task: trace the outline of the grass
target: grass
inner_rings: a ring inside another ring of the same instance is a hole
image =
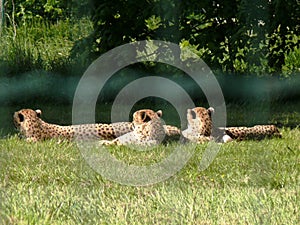
[[[6,224],[167,224],[299,224],[299,195],[298,191],[300,183],[300,129],[282,129],[283,139],[264,140],[259,142],[255,141],[235,142],[222,145],[220,151],[214,161],[206,170],[200,171],[199,166],[206,145],[198,145],[192,157],[184,168],[168,180],[148,186],[128,186],[109,181],[91,169],[83,158],[76,144],[64,142],[59,144],[54,141],[50,141],[35,143],[26,143],[15,136],[0,140],[0,151],[1,223]],[[157,161],[169,154],[171,148],[179,145],[175,143],[170,145],[160,146],[151,151],[138,153],[125,147],[111,149],[112,153],[125,162],[138,165],[150,163]]]
[[[58,21],[54,24],[41,20],[34,21],[22,25],[5,27],[0,35],[1,40],[0,45],[1,50],[0,55],[0,77],[17,77],[24,73],[32,71],[48,71],[65,75],[73,74],[79,69],[84,71],[87,66],[91,62],[87,62],[87,57],[84,52],[89,51],[88,46],[82,46],[81,53],[82,57],[77,56],[76,44],[88,37],[93,30],[92,22],[87,18],[74,21],[72,20]],[[70,55],[74,53],[74,57]]]

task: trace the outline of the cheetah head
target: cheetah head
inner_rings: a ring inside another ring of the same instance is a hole
[[[206,109],[202,107],[196,107],[192,109],[188,109],[187,112],[188,127],[193,130],[199,134],[207,136],[209,136],[211,135],[212,127],[212,118],[211,118],[214,111],[215,110],[211,107],[207,109]]]
[[[156,112],[152,111],[154,110],[146,109],[136,111],[133,115],[133,122],[135,125],[147,123],[151,121],[157,120],[161,120],[160,119],[162,115],[162,111],[160,110]]]
[[[15,112],[13,118],[14,123],[15,127],[19,130],[21,134],[28,138],[33,137],[35,134],[40,132],[40,125],[42,120],[40,118],[42,112],[39,109],[34,111],[35,110],[29,109],[22,109],[22,110]]]

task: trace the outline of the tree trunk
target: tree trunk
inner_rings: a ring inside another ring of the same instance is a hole
[[[4,22],[4,1],[6,0],[0,0],[0,31],[1,33]]]

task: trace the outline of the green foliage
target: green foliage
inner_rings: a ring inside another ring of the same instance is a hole
[[[27,143],[15,137],[0,140],[0,191],[1,205],[0,220],[1,224],[242,224],[298,224],[299,218],[299,201],[297,193],[300,184],[299,169],[299,140],[300,134],[298,129],[282,129],[283,139],[264,140],[260,142],[255,141],[235,142],[222,145],[221,150],[209,168],[203,171],[199,171],[199,164],[206,145],[198,145],[192,157],[186,166],[174,176],[168,180],[158,184],[142,187],[134,187],[122,185],[109,181],[91,169],[83,159],[78,149],[74,143],[50,141],[35,143]],[[139,165],[159,160],[169,154],[164,150],[178,146],[174,144],[167,146],[160,146],[150,152],[136,152],[127,148],[118,148],[112,149],[112,153],[121,157],[123,162]]]
[[[300,2],[295,0],[287,2],[281,0],[263,1],[246,1],[242,0],[228,1],[196,1],[192,0],[186,1],[169,0],[165,1],[156,0],[148,1],[105,1],[91,1],[94,5],[93,20],[96,31],[93,38],[96,44],[95,52],[101,54],[116,46],[136,40],[153,39],[164,40],[180,44],[184,42],[186,47],[188,42],[190,47],[202,57],[212,68],[234,73],[253,74],[273,74],[282,73],[286,76],[299,71],[298,63],[290,59],[299,49],[299,20]]]
[[[286,38],[286,42],[291,44],[290,50],[286,53],[284,55],[285,59],[284,57],[285,64],[282,67],[283,74],[284,74],[287,76],[291,75],[294,71],[299,72],[300,72],[300,48],[296,46],[300,41],[300,36],[295,34],[292,32],[290,32],[287,36]]]
[[[55,22],[59,20],[67,19],[73,17],[84,16],[88,14],[90,10],[87,1],[81,0],[37,0],[39,1],[33,0],[6,0],[5,6],[6,16],[10,19],[14,19],[17,24],[26,23],[30,22],[37,19],[40,20],[44,20],[50,22]]]
[[[12,64],[21,66],[28,65],[27,70],[36,69],[56,70],[71,59],[75,61],[73,70],[83,72],[93,59],[115,47],[132,41],[153,39],[164,40],[176,43],[183,47],[188,48],[198,55],[215,71],[220,70],[227,73],[264,75],[273,74],[288,77],[300,72],[299,61],[299,40],[300,34],[299,25],[300,3],[296,0],[286,2],[282,0],[262,1],[229,0],[221,1],[200,1],[190,0],[186,1],[170,0],[143,0],[138,2],[131,0],[106,0],[102,1],[92,0],[87,1],[81,0],[68,1],[64,0],[6,0],[5,5],[6,26],[1,35],[1,43],[6,46],[2,55],[17,55],[12,58]],[[89,14],[92,10],[92,25],[88,24],[89,34],[80,35],[81,30],[76,30],[78,35],[82,38],[63,41],[67,37],[60,35],[67,32],[72,33],[73,27],[79,17]],[[45,58],[45,54],[57,47],[62,50],[64,42],[67,46],[61,56],[51,57],[40,65]],[[65,23],[64,31],[59,31],[48,38],[48,30]],[[47,40],[51,49],[39,51],[41,49],[39,37]],[[26,35],[26,44],[20,40],[20,35]],[[151,69],[153,64],[149,63],[147,69]],[[138,51],[143,51],[144,46],[140,46]],[[17,73],[23,69],[12,69]],[[24,34],[25,26],[27,30]]]

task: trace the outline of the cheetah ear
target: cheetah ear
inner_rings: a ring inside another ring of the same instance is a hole
[[[143,112],[141,115],[142,121],[145,122],[145,123],[150,121],[151,119],[146,112]]]
[[[215,110],[214,109],[213,107],[209,107],[207,110],[209,115],[212,116],[213,115]]]
[[[24,115],[22,113],[18,113],[19,121],[19,122],[23,122],[24,120]]]
[[[195,111],[193,110],[189,110],[190,115],[191,113],[192,119],[196,119],[197,115]]]
[[[146,117],[146,113],[145,112],[141,112],[141,114],[139,115],[142,121],[144,121]]]
[[[160,117],[162,117],[162,110],[159,110],[155,113]]]
[[[39,118],[40,118],[40,117],[42,113],[43,112],[39,109],[38,109],[34,111],[36,112],[36,113]]]

